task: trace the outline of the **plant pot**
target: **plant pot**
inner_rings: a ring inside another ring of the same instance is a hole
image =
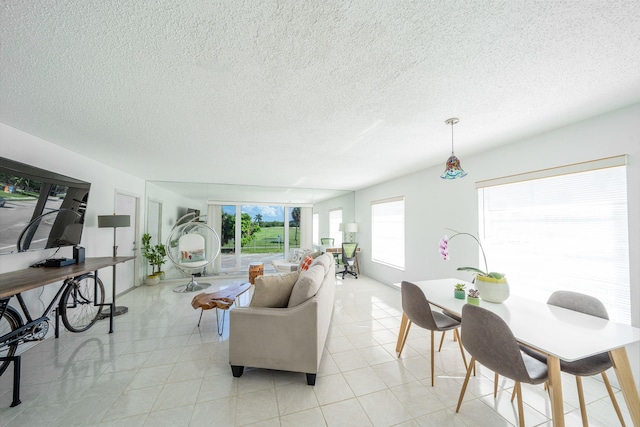
[[[165,278],[165,273],[164,271],[160,271],[155,274],[158,276],[160,280],[164,280]]]
[[[465,291],[463,290],[454,290],[454,297],[457,299],[464,300],[465,298]]]
[[[510,293],[510,289],[506,277],[501,279],[496,279],[489,277],[477,275],[474,281],[475,288],[480,292],[480,298],[485,301],[495,303],[501,303],[508,299]]]
[[[158,285],[160,282],[160,277],[157,275],[148,275],[145,280],[145,284],[151,286]]]
[[[471,297],[467,297],[467,303],[478,306],[480,305],[480,299],[478,298]]]

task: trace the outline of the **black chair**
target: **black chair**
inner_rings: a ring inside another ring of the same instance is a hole
[[[582,384],[581,377],[601,374],[608,393],[621,424],[624,427],[625,423],[620,409],[605,371],[612,367],[612,362],[608,353],[602,353],[572,362],[560,361],[560,367],[561,371],[575,376],[577,387],[583,425],[588,427],[588,422]],[[547,304],[556,306],[583,313],[593,316],[609,320],[608,313],[603,303],[598,299],[588,295],[570,291],[555,291],[548,300]],[[523,346],[522,350],[531,356],[542,362],[546,363],[547,359],[545,355],[529,348]]]
[[[458,335],[457,328],[460,328],[460,322],[452,318],[441,313],[432,311],[429,303],[426,297],[420,288],[416,285],[410,282],[403,281],[401,284],[402,308],[409,321],[402,340],[398,357],[400,357],[406,341],[411,324],[413,323],[431,332],[431,382],[434,387],[434,331],[441,331],[454,330],[454,335]],[[467,367],[466,357],[460,339],[458,339],[461,353],[465,367]]]
[[[539,384],[548,380],[548,370],[546,364],[522,352],[518,343],[508,325],[497,315],[481,307],[465,303],[462,310],[461,336],[464,347],[472,356],[465,378],[456,409],[456,413],[459,412],[472,370],[476,361],[494,372],[515,381],[514,393],[518,398],[519,426],[524,427],[524,410],[522,400],[521,382],[532,384]]]
[[[337,274],[342,274],[342,279],[344,279],[347,274],[354,276],[357,280],[358,276],[357,272],[353,271],[356,261],[356,251],[359,244],[355,242],[353,243],[342,243],[342,249],[341,258],[344,265],[344,270],[336,273]]]

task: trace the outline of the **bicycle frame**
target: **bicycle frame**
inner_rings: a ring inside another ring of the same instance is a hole
[[[40,317],[33,319],[29,310],[25,303],[21,293],[15,294],[26,320],[25,324],[11,332],[0,337],[0,347],[12,344],[17,341],[20,342],[27,333],[31,331],[33,327],[43,321],[50,321],[48,314],[56,303],[60,304],[59,299],[64,290],[77,280],[80,280],[89,274],[85,274],[71,279],[66,279]],[[0,319],[9,306],[9,300],[13,297],[9,297],[4,299],[0,300]],[[56,308],[55,319],[55,337],[59,338],[59,313]]]

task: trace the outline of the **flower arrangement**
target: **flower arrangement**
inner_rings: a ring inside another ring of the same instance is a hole
[[[486,257],[482,244],[477,237],[472,234],[464,232],[458,232],[449,228],[449,230],[455,233],[450,238],[446,235],[440,240],[439,247],[439,251],[442,258],[446,261],[450,260],[449,249],[449,242],[458,235],[466,235],[472,237],[476,241],[479,246],[483,256],[485,267],[485,271],[479,269],[474,267],[458,267],[457,270],[462,271],[470,271],[475,273],[478,275],[495,279],[500,280],[504,278],[504,274],[496,272],[490,272],[488,268]]]
[[[480,294],[480,293],[478,290],[474,289],[469,289],[467,295],[470,298],[479,298]]]

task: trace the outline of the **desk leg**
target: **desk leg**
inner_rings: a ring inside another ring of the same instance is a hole
[[[563,398],[562,391],[560,363],[559,358],[549,355],[547,358],[548,371],[549,375],[549,392],[551,400],[552,410],[552,421],[554,427],[565,427],[564,418]]]
[[[640,397],[635,385],[635,383],[626,350],[624,347],[622,347],[609,352],[618,381],[621,387],[624,398],[632,419],[633,425],[636,427],[640,427]]]
[[[411,324],[411,322],[404,312],[401,323],[397,342],[396,351],[398,357],[400,357],[406,341],[409,331]]]

